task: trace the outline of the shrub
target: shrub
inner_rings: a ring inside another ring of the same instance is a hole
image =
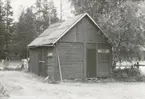
[[[143,75],[142,76],[139,69],[135,68],[128,68],[120,69],[121,68],[114,70],[113,73],[113,78],[117,80],[124,81],[143,81],[144,80],[145,81],[144,77],[145,78]]]
[[[144,82],[145,80],[145,75],[140,75],[136,77],[135,80],[139,82]]]

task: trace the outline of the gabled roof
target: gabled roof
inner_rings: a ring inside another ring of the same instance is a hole
[[[95,21],[91,18],[89,14],[85,13],[83,14],[81,14],[74,17],[70,19],[63,22],[56,23],[51,25],[40,35],[28,45],[28,47],[32,47],[47,46],[52,46],[60,39],[72,28],[82,19],[86,16],[88,16],[97,27],[101,30]],[[104,35],[106,36],[105,33]]]

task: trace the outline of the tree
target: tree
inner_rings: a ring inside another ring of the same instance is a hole
[[[16,49],[21,58],[26,58],[27,56],[27,46],[35,37],[36,39],[36,29],[35,20],[35,16],[32,10],[32,8],[27,8],[26,12],[24,11],[23,10],[20,16],[19,20],[16,26],[16,33],[15,38],[17,39],[15,39],[17,42],[16,47],[17,45]]]
[[[123,58],[129,60],[129,59],[132,60],[134,58],[138,59],[137,58],[139,57],[140,49],[139,47],[144,46],[144,40],[145,42],[144,35],[144,29],[141,29],[141,26],[145,24],[144,23],[140,21],[138,16],[137,14],[138,6],[136,2],[133,2],[127,1],[120,6],[114,10],[107,14],[111,17],[109,18],[108,18],[105,16],[101,18],[100,19],[99,24],[100,22],[101,27],[106,28],[106,34],[108,30],[109,32],[108,36],[112,39],[114,51],[115,56],[119,58]],[[124,53],[126,54],[123,54]]]
[[[139,51],[139,47],[141,46],[144,46],[145,39],[144,38],[144,29],[142,28],[144,25],[144,23],[142,22],[137,14],[139,8],[138,4],[143,0],[114,0],[116,1],[112,0],[70,0],[71,3],[75,10],[75,14],[78,14],[86,12],[90,14],[93,18],[99,25],[106,34],[107,32],[108,37],[110,38],[113,45],[114,59],[114,63],[120,59],[128,59],[126,60],[132,59],[138,57],[140,49]],[[123,53],[127,52],[126,53],[128,54],[121,54]]]
[[[56,8],[55,7],[53,1],[45,0],[37,0],[36,3],[35,7],[36,11],[36,12],[35,16],[36,14],[36,19],[37,29],[38,33],[42,33],[42,31],[44,31],[49,25],[58,21]]]
[[[5,37],[5,49],[7,53],[9,49],[8,49],[10,41],[11,41],[11,37],[13,32],[12,26],[13,28],[12,24],[13,26],[13,18],[12,20],[13,13],[11,5],[11,0],[6,0],[4,7],[5,16],[5,20],[4,18],[6,28],[5,29],[6,32]]]
[[[0,58],[4,58],[4,53],[5,39],[5,26],[4,19],[4,15],[3,2],[0,0]]]

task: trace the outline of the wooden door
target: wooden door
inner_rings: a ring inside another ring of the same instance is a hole
[[[30,55],[30,60],[29,67],[29,71],[33,73],[38,74],[38,64],[39,66],[38,61],[38,53],[36,49],[30,49],[30,53],[29,51]]]
[[[39,75],[42,76],[47,76],[47,66],[46,62],[47,52],[44,48],[40,48],[39,51],[39,68],[38,72],[39,70]]]
[[[92,78],[96,77],[96,49],[87,49],[87,78]]]
[[[104,44],[99,44],[98,47],[97,51],[98,57],[98,71],[97,76],[100,77],[108,77],[110,72],[110,49],[108,45]]]

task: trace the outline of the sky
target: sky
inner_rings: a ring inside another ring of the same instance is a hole
[[[11,5],[13,9],[14,13],[13,18],[14,16],[14,21],[18,21],[17,20],[20,15],[22,10],[27,8],[28,7],[29,7],[35,4],[36,0],[11,0]],[[62,4],[63,14],[63,19],[66,19],[73,16],[71,13],[71,7],[69,2],[67,1],[69,0],[62,0]],[[60,12],[60,0],[53,0],[55,7],[57,8],[58,16],[59,18]]]

